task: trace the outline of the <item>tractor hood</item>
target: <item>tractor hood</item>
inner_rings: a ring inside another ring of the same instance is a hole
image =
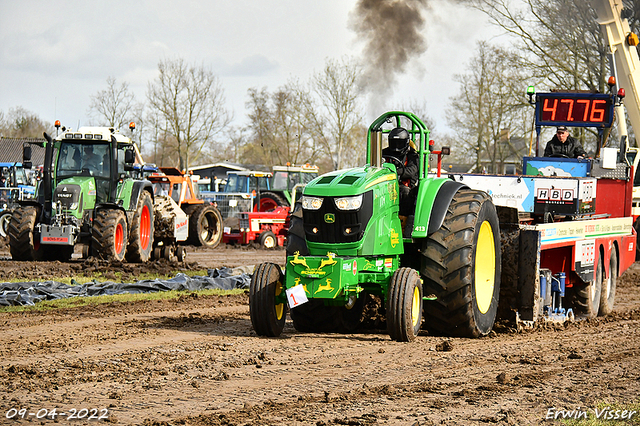
[[[58,183],[54,191],[53,198],[53,204],[55,209],[59,202],[63,210],[66,210],[73,215],[80,218],[84,209],[93,209],[96,197],[96,185],[93,177],[79,177],[77,176],[64,179]]]
[[[317,196],[349,196],[361,194],[369,190],[376,185],[396,180],[396,176],[394,172],[388,168],[382,167],[363,166],[363,167],[336,171],[325,174],[311,181],[304,189],[304,195]]]

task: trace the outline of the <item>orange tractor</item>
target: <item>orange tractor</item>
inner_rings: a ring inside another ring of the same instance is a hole
[[[154,196],[165,196],[172,199],[188,217],[188,237],[186,241],[188,244],[204,246],[214,248],[220,243],[223,231],[221,214],[215,206],[198,198],[197,188],[194,184],[190,176],[173,167],[159,167],[160,173],[154,173],[147,178],[153,183]],[[165,257],[159,252],[155,257]]]

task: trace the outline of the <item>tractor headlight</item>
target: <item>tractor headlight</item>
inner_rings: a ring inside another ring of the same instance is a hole
[[[301,198],[302,206],[303,208],[309,210],[317,210],[321,208],[323,202],[323,198],[304,196]]]
[[[70,207],[69,205],[69,210],[76,210],[78,207],[78,202],[73,202],[75,203],[71,203]]]
[[[335,199],[335,203],[338,209],[343,210],[356,210],[360,208],[362,204],[362,200],[363,196],[361,193],[360,195],[351,197],[347,197],[339,198]]]

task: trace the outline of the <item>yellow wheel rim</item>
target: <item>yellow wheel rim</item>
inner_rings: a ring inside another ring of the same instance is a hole
[[[275,307],[276,316],[278,320],[282,319],[282,318],[284,314],[284,305],[285,304],[281,303],[280,304],[276,304]],[[279,280],[276,284],[275,293],[275,297],[279,296],[282,292],[282,284]]]
[[[420,293],[418,288],[417,285],[414,289],[412,303],[411,316],[412,314],[412,323],[413,327],[416,327],[420,314]]]
[[[492,301],[495,283],[495,262],[496,258],[494,238],[491,225],[488,221],[484,221],[481,226],[479,231],[476,249],[475,264],[475,293],[477,305],[479,310],[482,314],[486,314],[490,307]]]

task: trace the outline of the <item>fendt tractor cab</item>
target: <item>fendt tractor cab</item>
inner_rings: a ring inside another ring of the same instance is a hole
[[[61,134],[54,139],[45,133],[45,154],[43,175],[33,200],[25,200],[13,213],[9,227],[10,249],[13,260],[70,259],[77,243],[83,244],[83,254],[87,256],[91,254],[108,259],[122,260],[126,257],[129,261],[143,262],[148,260],[152,252],[154,228],[153,188],[148,180],[131,178],[130,174],[135,160],[135,151],[131,140],[113,129],[101,127],[83,127],[76,131],[63,128]],[[24,149],[24,166],[30,168],[31,146],[26,145]]]
[[[325,331],[354,330],[360,325],[367,295],[379,296],[385,308],[388,334],[397,341],[412,341],[422,325],[424,295],[433,300],[425,311],[429,328],[450,334],[473,336],[488,334],[494,322],[500,285],[500,239],[497,214],[490,198],[484,192],[471,190],[451,179],[428,176],[429,146],[429,131],[419,117],[407,112],[389,112],[379,117],[368,129],[366,166],[331,172],[316,178],[307,184],[291,216],[287,245],[287,259],[284,273],[277,264],[263,263],[257,267],[252,279],[250,291],[250,313],[253,326],[258,335],[277,336],[282,333],[288,305],[294,327],[300,331]],[[410,228],[403,233],[403,223],[399,215],[399,186],[396,165],[383,161],[382,150],[390,131],[397,127],[406,128],[419,156],[419,176],[412,220],[403,221]]]

